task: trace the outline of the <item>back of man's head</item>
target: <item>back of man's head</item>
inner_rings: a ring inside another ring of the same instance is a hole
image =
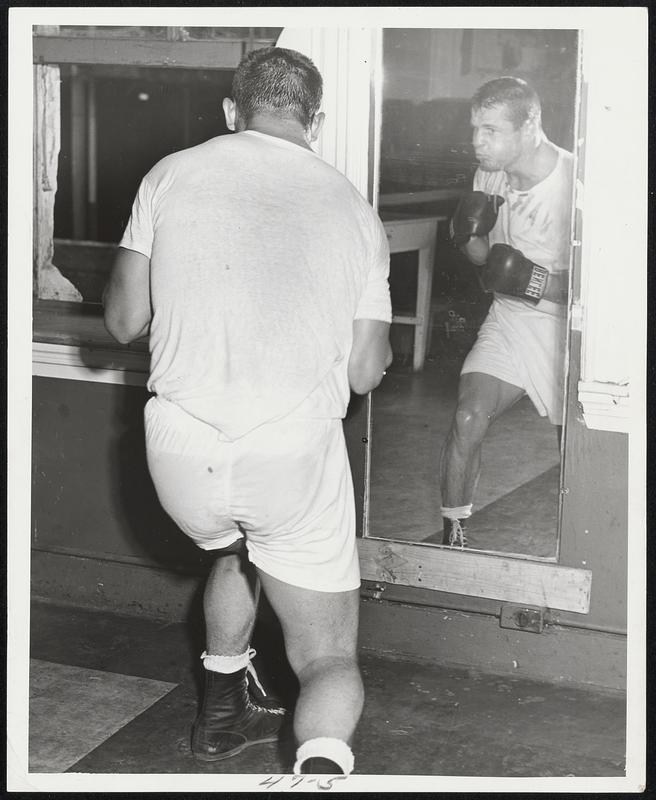
[[[472,98],[472,110],[478,110],[500,105],[506,106],[508,117],[516,129],[520,128],[527,120],[535,121],[541,126],[541,106],[539,98],[535,90],[523,79],[509,76],[505,76],[490,81],[481,86]]]
[[[238,66],[233,79],[232,96],[242,121],[247,125],[256,113],[264,113],[297,120],[307,129],[320,106],[322,95],[322,78],[312,61],[304,55],[293,50],[275,47],[267,47],[252,51],[244,57]]]

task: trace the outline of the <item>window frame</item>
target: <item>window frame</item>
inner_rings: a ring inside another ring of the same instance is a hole
[[[55,119],[61,112],[56,88],[59,66],[63,64],[93,64],[216,70],[234,70],[245,52],[274,41],[255,37],[251,27],[248,37],[205,40],[150,39],[109,36],[90,37],[58,35],[53,27],[33,26],[32,41],[34,111],[38,121],[34,133],[33,172],[34,179],[33,260],[33,316],[34,320],[32,352],[33,376],[40,376],[145,386],[149,369],[149,360],[146,340],[128,345],[112,342],[105,331],[100,304],[85,303],[86,309],[75,308],[82,303],[39,299],[40,264],[49,263],[54,245],[54,198],[57,190],[52,191],[52,183],[56,181],[52,163],[45,163],[59,150],[58,129]],[[52,140],[46,141],[50,127]],[[63,292],[67,282],[62,276]]]

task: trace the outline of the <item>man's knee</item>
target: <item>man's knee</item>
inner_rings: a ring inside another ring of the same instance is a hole
[[[347,672],[351,671],[358,672],[357,659],[357,632],[344,634],[338,637],[329,635],[317,636],[315,632],[307,636],[295,637],[286,643],[289,662],[300,681],[309,680],[314,674],[335,671]]]
[[[305,652],[302,659],[303,662],[302,667],[299,663],[296,672],[298,679],[301,684],[310,682],[318,677],[336,673],[346,674],[350,673],[353,676],[359,676],[360,673],[355,653],[351,654],[346,653],[338,654],[327,654],[315,655]]]
[[[456,410],[454,422],[455,433],[459,439],[474,443],[479,443],[484,437],[492,420],[492,417],[487,408],[474,400],[465,399],[460,401]]]

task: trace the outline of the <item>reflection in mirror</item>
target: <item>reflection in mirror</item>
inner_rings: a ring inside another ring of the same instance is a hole
[[[559,443],[563,421],[573,158],[577,93],[578,36],[576,31],[523,30],[391,29],[384,31],[379,211],[387,230],[392,255],[390,281],[394,313],[391,338],[396,360],[372,400],[372,427],[366,536],[556,560],[557,556],[561,453]],[[517,80],[489,83],[508,75]],[[525,82],[537,92],[538,105]]]

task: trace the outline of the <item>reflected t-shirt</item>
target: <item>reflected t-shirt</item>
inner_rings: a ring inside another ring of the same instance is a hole
[[[262,424],[293,414],[312,417],[343,418],[350,396],[347,373],[354,319],[365,318],[390,322],[389,250],[384,229],[377,215],[347,179],[310,150],[278,138],[250,131],[220,137],[162,159],[142,180],[121,245],[150,257],[150,279],[153,314],[150,335],[151,365],[148,389],[217,429],[225,439],[235,439]]]
[[[506,201],[500,208],[496,223],[489,235],[489,244],[504,243],[522,252],[527,258],[551,272],[569,270],[571,235],[571,213],[573,182],[573,157],[571,153],[555,146],[558,156],[554,169],[544,179],[528,190],[516,190],[510,186],[505,171],[485,171],[479,168],[474,176],[473,189],[502,196]],[[530,308],[557,316],[565,316],[566,307],[543,299],[537,305],[521,299],[495,293],[495,300],[510,308]]]

